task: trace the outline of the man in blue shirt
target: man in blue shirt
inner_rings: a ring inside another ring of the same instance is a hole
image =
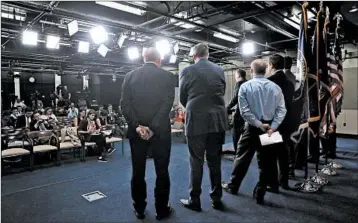
[[[242,181],[246,174],[256,150],[259,169],[260,173],[259,180],[254,190],[254,196],[258,204],[263,204],[263,200],[266,190],[267,184],[269,183],[268,172],[272,169],[272,165],[275,165],[275,157],[269,147],[262,147],[259,139],[259,135],[266,133],[270,136],[276,131],[286,115],[286,111],[284,99],[282,92],[279,86],[264,77],[266,69],[266,62],[260,59],[251,62],[251,71],[253,78],[242,85],[238,95],[239,99],[240,113],[244,120],[246,121],[243,133],[239,143],[234,163],[230,182],[222,185],[223,189],[229,193],[233,194],[237,194]]]

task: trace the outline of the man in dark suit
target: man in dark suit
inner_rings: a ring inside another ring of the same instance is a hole
[[[241,117],[238,102],[238,96],[239,90],[241,85],[247,81],[246,78],[246,73],[244,70],[238,69],[235,74],[236,83],[234,93],[234,95],[229,104],[227,108],[229,114],[232,108],[232,107],[236,106],[236,110],[234,115],[233,126],[233,136],[234,154],[236,154],[238,142],[240,138],[242,131],[243,127],[245,123],[244,119]]]
[[[281,55],[275,54],[270,56],[268,66],[268,73],[272,74],[268,79],[272,81],[280,87],[284,96],[285,104],[287,111],[286,115],[278,130],[281,135],[283,139],[283,143],[278,144],[276,148],[277,157],[279,164],[280,173],[279,182],[283,189],[289,189],[288,181],[289,175],[289,156],[290,144],[290,136],[294,131],[293,126],[290,121],[292,113],[292,106],[294,94],[294,85],[286,75],[283,71],[284,67],[284,59]],[[278,185],[273,184],[275,185],[271,185],[274,192],[278,192]],[[290,154],[293,154],[292,150]]]
[[[182,72],[179,83],[180,101],[186,109],[186,115],[185,132],[187,137],[190,156],[190,166],[191,170],[190,177],[190,196],[188,200],[184,199],[180,200],[184,207],[197,211],[201,211],[201,204],[200,200],[202,179],[203,173],[204,155],[206,151],[206,159],[209,167],[211,182],[211,197],[213,208],[220,209],[222,205],[221,199],[222,195],[221,180],[221,151],[225,136],[225,132],[228,128],[228,118],[224,98],[226,83],[223,69],[208,60],[209,54],[208,45],[200,43],[192,48],[191,53],[195,62],[195,64],[185,68]]]
[[[171,212],[171,208],[169,204],[170,182],[168,169],[170,157],[171,145],[171,130],[169,114],[173,104],[175,92],[175,82],[173,82],[173,74],[160,68],[161,62],[161,57],[159,52],[154,48],[149,48],[144,53],[144,60],[145,64],[140,68],[129,73],[125,77],[122,89],[121,107],[124,116],[128,124],[128,134],[131,150],[132,166],[133,170],[131,184],[132,196],[135,213],[138,219],[145,219],[146,197],[146,188],[145,175],[146,161],[148,150],[152,149],[156,173],[157,176],[155,190],[155,205],[157,214],[156,217],[159,220],[169,216]]]

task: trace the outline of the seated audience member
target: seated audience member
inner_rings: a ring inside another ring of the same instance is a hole
[[[108,112],[104,110],[100,111],[99,112],[99,118],[98,118],[100,122],[101,126],[104,126],[108,124],[107,120],[108,116]]]
[[[47,116],[48,122],[52,125],[57,125],[55,124],[59,121],[58,120],[53,112],[52,108],[46,108],[45,113],[46,118]]]
[[[18,112],[17,115],[18,117],[24,115],[23,113],[23,109],[25,109],[21,106],[16,106]]]
[[[18,109],[15,107],[13,107],[12,110],[12,112],[9,118],[8,124],[7,125],[14,128],[16,127],[18,116]]]
[[[113,111],[113,107],[110,103],[108,106],[108,110],[107,123],[110,124],[115,124],[117,114]]]
[[[77,127],[79,126],[79,124],[81,121],[86,119],[86,109],[81,108],[79,112],[79,114],[74,120],[74,126]]]
[[[185,115],[186,115],[182,108],[178,108],[177,112],[174,118],[174,124],[173,128],[178,129],[182,129],[184,127],[185,119]]]
[[[45,131],[51,129],[51,127],[47,120],[46,121],[46,117],[42,116],[41,116],[39,112],[34,112],[31,123],[30,124],[30,131]]]
[[[26,108],[25,111],[25,126],[26,128],[30,128],[30,124],[32,120],[33,111],[29,108]]]
[[[102,155],[98,157],[98,161],[101,162],[107,162],[106,156],[107,156],[106,142],[105,138],[101,132],[100,131],[100,127],[97,123],[95,117],[96,116],[95,111],[91,110],[87,113],[87,118],[81,121],[78,129],[79,133],[88,133],[85,138],[85,141],[91,142],[95,142],[101,154]]]
[[[68,116],[67,114],[68,119],[72,122],[74,119],[75,118],[79,115],[79,111],[78,110],[75,106],[75,103],[73,102],[71,102],[70,107],[67,112],[68,112]]]
[[[19,106],[23,108],[24,110],[26,107],[26,106],[24,102],[25,101],[22,101],[18,98],[17,98],[14,104],[14,107],[19,107]]]
[[[173,105],[173,108],[169,115],[170,117],[171,123],[173,124],[175,120],[174,120],[177,114],[178,109],[178,105]]]

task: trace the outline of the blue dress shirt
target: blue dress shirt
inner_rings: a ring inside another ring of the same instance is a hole
[[[240,113],[244,120],[248,122],[251,125],[259,128],[262,123],[261,120],[270,121],[272,120],[270,127],[275,130],[276,130],[283,120],[286,114],[286,111],[284,97],[282,91],[279,86],[264,77],[264,75],[255,75],[252,79],[244,83],[241,87],[238,94],[239,100]]]

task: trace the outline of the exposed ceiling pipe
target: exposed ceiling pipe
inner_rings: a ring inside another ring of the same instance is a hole
[[[297,36],[290,33],[280,28],[276,25],[276,26],[271,24],[260,18],[255,18],[255,20],[256,20],[264,25],[270,29],[283,35],[289,38],[297,38]]]
[[[277,41],[268,43],[268,45],[273,45],[281,43],[295,41],[299,39],[297,38],[291,38],[293,39],[289,39]]]
[[[46,13],[50,12],[56,7],[57,7],[60,2],[59,2],[54,1],[50,2],[44,11],[43,11],[31,21],[28,24],[19,34],[15,36],[15,40],[16,39],[26,31],[30,28],[43,17]],[[9,41],[14,39],[7,39],[2,45],[2,49],[4,49],[4,48]]]

